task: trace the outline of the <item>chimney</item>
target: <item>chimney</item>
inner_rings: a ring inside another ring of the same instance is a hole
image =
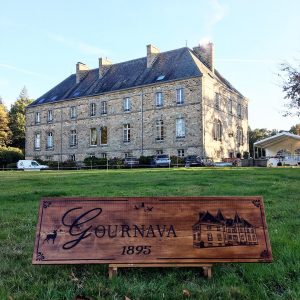
[[[153,64],[157,56],[160,52],[160,50],[156,47],[155,46],[150,44],[151,45],[147,45],[147,68],[150,68]]]
[[[111,64],[113,63],[106,58],[101,58],[103,57],[99,58],[99,79],[101,79],[104,75],[107,70],[107,66],[113,65]]]
[[[89,69],[89,68],[86,64],[79,62],[76,65],[76,84],[77,84],[81,81],[83,80],[87,73]]]
[[[209,69],[213,72],[214,72],[214,46],[212,42],[208,42],[210,43],[206,43],[193,48],[194,52],[199,56],[201,60],[205,62]]]

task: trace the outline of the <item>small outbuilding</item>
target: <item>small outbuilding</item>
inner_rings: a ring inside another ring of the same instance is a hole
[[[278,165],[300,165],[300,135],[292,134],[288,132],[282,132],[278,134],[261,140],[254,143],[254,158],[257,158],[258,149],[261,154],[263,149],[265,151],[265,155],[269,160],[267,165],[269,166],[277,164]],[[272,158],[275,158],[278,162],[276,163],[274,159],[271,161]]]

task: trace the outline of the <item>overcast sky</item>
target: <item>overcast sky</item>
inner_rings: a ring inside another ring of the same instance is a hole
[[[15,101],[24,85],[26,86],[30,97],[34,99],[39,97],[75,71],[76,62],[80,61],[88,64],[90,68],[97,68],[99,56],[107,57],[115,63],[146,56],[146,44],[155,44],[162,52],[186,46],[192,48],[201,41],[210,40],[215,44],[215,68],[250,100],[249,109],[249,123],[252,128],[267,128],[288,129],[293,125],[300,122],[299,118],[282,118],[284,97],[280,87],[279,67],[282,62],[287,61],[296,65],[296,59],[300,60],[300,37],[299,22],[300,0],[176,0],[112,0],[108,1],[92,0],[70,0],[34,1],[0,0],[1,5],[0,16],[0,94],[8,107]]]

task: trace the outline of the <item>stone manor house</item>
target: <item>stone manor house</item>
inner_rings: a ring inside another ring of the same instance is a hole
[[[194,154],[219,161],[223,158],[238,157],[248,150],[247,132],[248,128],[248,100],[231,85],[214,67],[214,54],[213,43],[190,48],[186,47],[161,53],[154,45],[147,45],[147,56],[133,60],[114,64],[103,58],[99,58],[99,68],[89,69],[87,65],[78,62],[76,66],[76,74],[71,75],[31,104],[26,108],[26,159],[39,158],[46,160],[64,161],[68,160],[83,161],[87,156],[106,157],[149,156],[162,153],[182,157]]]

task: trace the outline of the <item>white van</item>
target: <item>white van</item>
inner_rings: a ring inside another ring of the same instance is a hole
[[[17,168],[19,169],[28,170],[35,170],[48,169],[49,167],[45,165],[40,165],[37,161],[33,160],[19,160],[17,164]]]

